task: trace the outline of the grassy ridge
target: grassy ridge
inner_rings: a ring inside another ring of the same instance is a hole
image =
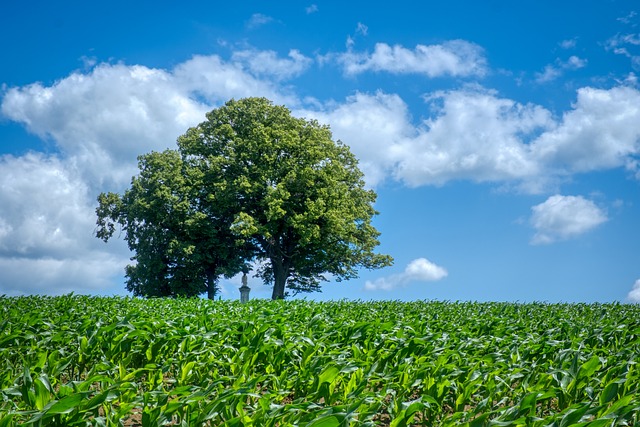
[[[247,304],[201,300],[144,300],[115,297],[0,297],[0,427],[18,425],[158,425],[299,426],[322,427],[390,425],[468,425],[595,426],[630,425],[640,422],[640,372],[636,364],[640,355],[640,306],[613,304],[542,304],[421,302],[362,302],[252,301]]]

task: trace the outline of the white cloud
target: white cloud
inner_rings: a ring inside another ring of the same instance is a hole
[[[305,8],[305,10],[307,14],[311,14],[319,11],[318,6],[315,4],[311,4],[311,5]]]
[[[247,22],[246,24],[247,28],[252,29],[254,29],[272,22],[275,20],[271,17],[260,13],[254,13]]]
[[[383,71],[395,74],[424,74],[430,77],[453,76],[482,76],[486,74],[487,66],[482,47],[463,40],[453,40],[437,45],[417,45],[412,51],[400,45],[391,46],[385,43],[377,43],[373,53],[357,53],[350,50],[345,53],[336,56],[338,61],[344,68],[346,74],[353,75],[369,71]]]
[[[428,99],[435,111],[434,117],[426,120],[417,137],[406,141],[398,150],[400,154],[395,176],[411,186],[430,184],[440,185],[450,180],[465,179],[484,181],[517,180],[537,175],[540,167],[531,156],[530,150],[523,138],[550,127],[552,123],[550,112],[538,106],[519,104],[511,100],[497,97],[494,92],[473,89],[467,90],[435,93]]]
[[[359,36],[367,37],[368,31],[368,27],[364,24],[358,21],[355,31],[354,35],[348,35],[345,44],[349,52],[355,44],[355,38]],[[329,54],[325,56],[328,58],[339,57],[341,55]]]
[[[109,185],[121,185],[127,182],[135,169],[136,155],[155,149],[162,149],[173,145],[176,137],[202,118],[205,110],[202,105],[189,98],[188,94],[177,85],[175,77],[165,71],[136,66],[102,64],[86,74],[76,72],[48,87],[36,83],[28,86],[9,89],[2,101],[1,110],[4,115],[14,121],[24,124],[28,130],[44,139],[53,139],[58,147],[65,155],[73,158],[75,163],[96,186]]]
[[[543,188],[545,183],[576,173],[625,167],[636,175],[640,170],[637,158],[640,153],[640,91],[631,87],[619,86],[608,90],[585,87],[578,90],[577,102],[559,120],[555,120],[550,112],[543,107],[531,104],[522,105],[512,100],[499,97],[493,92],[477,88],[435,93],[426,99],[432,107],[432,116],[413,129],[406,122],[402,127],[404,136],[388,142],[386,158],[394,163],[385,167],[396,178],[411,186],[440,185],[452,180],[465,179],[482,182],[520,182],[524,191]],[[389,121],[398,121],[398,116],[391,116]]]
[[[203,120],[205,113],[214,105],[230,99],[251,96],[265,96],[277,102],[295,106],[294,98],[282,95],[272,83],[258,79],[244,69],[242,64],[226,62],[215,56],[196,56],[178,65],[170,71],[120,64],[101,64],[88,73],[76,72],[50,86],[37,83],[23,87],[9,89],[3,98],[0,110],[7,118],[25,125],[29,131],[45,139],[53,139],[59,149],[77,165],[95,188],[122,187],[136,171],[136,158],[139,154],[175,146],[175,139],[188,128]],[[290,61],[300,64],[305,61],[293,51]],[[274,64],[279,61],[273,53],[267,52]]]
[[[385,277],[379,278],[374,281],[365,281],[364,289],[369,291],[382,290],[389,291],[412,282],[431,282],[440,280],[446,277],[448,273],[446,269],[433,263],[425,258],[419,258],[410,262],[402,273]]]
[[[404,100],[397,95],[384,93],[357,93],[342,102],[315,103],[313,108],[302,108],[302,101],[279,86],[278,80],[302,72],[310,60],[295,50],[286,58],[279,58],[275,52],[245,51],[236,54],[235,60],[226,61],[218,56],[196,56],[168,70],[118,64],[101,64],[86,73],[76,72],[50,86],[35,84],[6,90],[0,109],[7,118],[23,124],[32,132],[45,139],[53,140],[69,164],[73,164],[91,190],[122,189],[136,170],[135,159],[138,154],[174,146],[176,136],[203,119],[204,112],[229,99],[250,96],[264,96],[295,109],[296,114],[316,118],[331,125],[335,136],[350,145],[359,158],[372,186],[391,176],[411,186],[436,185],[459,179],[500,182],[538,182],[575,173],[626,166],[634,174],[639,174],[637,158],[640,151],[640,91],[624,85],[608,89],[581,88],[574,106],[557,120],[543,107],[531,104],[521,104],[479,87],[468,86],[458,90],[433,93],[427,96],[426,118],[416,126]],[[270,67],[270,75],[250,58],[250,52]],[[581,60],[571,61],[578,66]]]
[[[300,75],[309,68],[313,60],[301,54],[298,50],[293,49],[288,52],[288,58],[278,58],[276,51],[268,51],[246,50],[234,52],[232,56],[232,60],[246,65],[249,70],[255,75],[264,76],[272,76],[279,80],[288,79]]]
[[[566,70],[576,70],[585,67],[587,64],[587,60],[574,55],[571,56],[565,61],[557,59],[554,65],[548,64],[541,73],[536,73],[536,82],[541,83],[545,83],[556,79],[563,75]]]
[[[556,241],[569,239],[584,234],[608,220],[606,213],[593,202],[580,196],[569,196],[555,195],[550,197],[544,202],[532,207],[531,224],[536,231],[531,241],[532,244],[548,244]]]
[[[569,57],[569,58],[564,64],[563,62],[563,67],[567,69],[574,70],[582,68],[586,66],[587,64],[587,60],[585,59],[580,58],[574,55],[574,56]]]
[[[57,158],[31,153],[21,157],[4,156],[0,158],[0,294],[15,295],[34,293],[47,294],[57,294],[71,292],[85,293],[116,292],[123,289],[111,289],[113,277],[121,277],[124,264],[130,255],[123,242],[107,247],[93,236],[95,217],[93,203],[87,195],[87,186],[73,168]]]
[[[638,77],[634,72],[630,72],[623,78],[625,79],[618,80],[618,84],[619,83],[625,86],[634,87],[638,87]]]
[[[625,85],[608,89],[580,88],[576,103],[558,120],[549,111],[539,105],[518,103],[510,99],[499,97],[495,92],[478,87],[469,86],[460,90],[437,92],[426,97],[430,114],[421,124],[415,125],[405,102],[397,95],[380,92],[373,94],[357,93],[342,103],[321,104],[313,109],[293,110],[296,115],[315,118],[324,123],[330,123],[335,137],[349,144],[359,159],[369,185],[374,186],[391,177],[414,187],[425,185],[442,185],[451,180],[515,183],[522,191],[535,193],[549,190],[548,186],[576,173],[623,167],[628,168],[632,174],[640,174],[637,157],[640,152],[640,91]]]
[[[30,153],[22,157],[3,156],[0,160],[0,220],[2,225],[0,235],[0,256],[37,258],[41,256],[62,257],[76,256],[85,251],[86,247],[78,246],[78,239],[82,240],[82,230],[86,230],[90,233],[93,227],[91,204],[87,203],[87,187],[78,177],[69,172],[57,158]]]
[[[541,73],[536,73],[536,82],[541,83],[548,82],[554,80],[558,78],[562,75],[562,71],[558,68],[552,65],[548,64]]]
[[[564,114],[560,123],[553,129],[543,134],[533,142],[532,153],[536,160],[544,165],[546,169],[558,174],[567,174],[614,168],[624,166],[636,170],[632,161],[640,152],[640,91],[630,87],[621,86],[606,90],[586,87],[578,90],[577,102],[573,105],[573,109]]]
[[[574,48],[577,44],[577,38],[571,38],[573,39],[568,39],[564,40],[559,43],[560,47],[564,49],[570,49]]]
[[[352,36],[348,35],[346,40],[345,45],[349,51],[353,46],[354,46],[355,42],[354,38]],[[325,57],[329,58],[333,55],[330,54]]]
[[[640,303],[640,279],[638,279],[634,284],[631,290],[628,294],[627,296],[627,300],[632,303]]]
[[[255,96],[264,96],[275,102],[291,106],[297,104],[297,99],[292,96],[284,95],[274,82],[254,76],[243,68],[243,64],[226,62],[217,55],[205,56],[197,55],[189,60],[176,66],[173,72],[175,87],[189,97],[203,97],[208,109],[215,104],[220,104],[232,98],[241,98]]]

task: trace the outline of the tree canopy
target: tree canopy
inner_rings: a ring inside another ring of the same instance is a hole
[[[247,262],[257,262],[257,275],[273,287],[273,299],[283,299],[288,291],[307,292],[320,290],[320,283],[329,276],[336,281],[357,277],[359,268],[379,268],[391,264],[392,258],[374,252],[379,234],[373,226],[375,192],[366,188],[355,157],[344,143],[333,141],[329,127],[312,120],[293,117],[287,107],[274,105],[265,98],[248,98],[230,101],[207,114],[207,119],[178,138],[178,149],[140,156],[140,175],[133,178],[131,188],[122,196],[112,193],[99,195],[97,236],[106,240],[112,236],[118,223],[126,232],[125,237],[135,255],[136,265],[127,267],[128,289],[143,295],[199,293],[221,274],[230,275],[239,272]]]

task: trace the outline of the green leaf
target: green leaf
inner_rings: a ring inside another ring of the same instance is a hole
[[[591,404],[587,403],[576,407],[568,409],[562,419],[561,419],[559,427],[566,427],[570,426],[579,422],[589,408]]]
[[[486,421],[488,418],[490,414],[483,414],[472,421],[468,423],[468,427],[483,427],[486,425]]]
[[[600,405],[604,405],[615,399],[617,395],[619,387],[617,381],[612,381],[606,385],[600,396],[599,401]]]
[[[333,415],[326,415],[319,418],[307,424],[306,427],[340,427],[341,424],[339,419]]]
[[[23,383],[21,387],[21,392],[23,401],[29,406],[34,406],[35,397],[31,389],[33,382],[30,372],[30,369],[26,366],[24,366],[23,371]]]
[[[62,399],[56,402],[46,410],[46,415],[51,415],[66,414],[71,412],[78,407],[84,398],[84,394],[77,393],[65,397]]]
[[[601,366],[601,362],[598,356],[594,355],[586,362],[580,367],[577,378],[580,379],[587,377],[591,377]]]
[[[181,374],[180,381],[182,385],[187,379],[192,370],[195,365],[196,361],[192,361],[187,363],[181,368]]]
[[[536,404],[538,397],[539,392],[534,392],[526,395],[522,400],[519,407],[519,414],[521,415],[527,412],[531,412],[535,410]]]
[[[49,402],[51,398],[50,387],[51,386],[47,387],[48,384],[45,384],[40,378],[34,379],[35,397],[35,402],[37,410],[42,410]]]
[[[328,365],[322,372],[318,377],[318,382],[320,386],[324,383],[329,383],[333,382],[340,372],[340,369],[334,365]]]
[[[618,416],[621,414],[618,412],[624,412],[626,407],[632,402],[634,401],[635,397],[634,395],[626,395],[613,403],[613,404],[602,413],[598,414],[600,416],[611,415],[609,414]]]
[[[425,409],[425,404],[419,401],[415,401],[410,404],[406,409],[401,410],[395,418],[391,421],[390,427],[406,427],[408,423],[412,421],[414,415],[419,411]]]
[[[110,390],[105,390],[93,396],[85,405],[84,404],[82,409],[88,411],[92,410],[96,408],[106,401],[106,399],[110,392]]]

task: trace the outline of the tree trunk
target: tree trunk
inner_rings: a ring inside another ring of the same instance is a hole
[[[286,282],[288,278],[288,268],[286,268],[282,260],[276,260],[272,259],[271,261],[274,274],[274,284],[272,296],[272,300],[279,300],[284,299]]]
[[[214,271],[212,270],[207,270],[206,274],[207,278],[207,296],[209,300],[215,300],[216,293],[217,289],[217,278]]]

